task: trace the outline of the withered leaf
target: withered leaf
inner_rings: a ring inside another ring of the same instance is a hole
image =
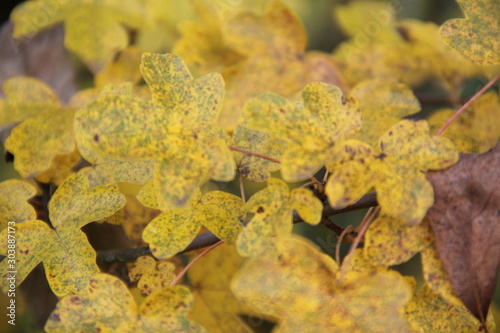
[[[478,318],[485,318],[494,293],[498,269],[500,262],[500,182],[500,143],[494,148],[486,153],[480,155],[464,154],[459,162],[445,171],[428,172],[427,177],[433,185],[435,194],[435,203],[428,212],[428,217],[436,239],[436,246],[455,292],[469,310]]]

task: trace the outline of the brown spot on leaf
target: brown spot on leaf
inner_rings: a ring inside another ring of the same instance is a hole
[[[263,206],[259,206],[257,210],[257,213],[263,213],[265,210]]]
[[[100,142],[100,138],[98,134],[96,134],[93,136],[93,140],[98,143]]]
[[[455,292],[469,310],[479,319],[485,318],[494,293],[500,259],[500,225],[498,215],[498,206],[500,202],[500,143],[495,148],[488,152],[480,155],[463,155],[457,164],[444,171],[434,172],[429,172],[427,176],[433,185],[435,194],[435,202],[427,214],[435,236],[437,249]]]

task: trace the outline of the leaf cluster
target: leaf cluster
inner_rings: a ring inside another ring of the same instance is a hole
[[[94,74],[94,87],[77,92],[65,106],[50,86],[32,77],[14,77],[2,83],[6,98],[0,101],[0,125],[12,125],[4,146],[14,157],[14,169],[33,184],[51,184],[57,190],[41,194],[47,214],[41,215],[28,202],[38,191],[26,181],[8,180],[0,183],[0,239],[8,240],[10,221],[15,221],[15,260],[7,260],[11,243],[1,242],[0,286],[5,293],[11,287],[6,275],[16,267],[16,287],[42,262],[51,291],[61,299],[45,324],[46,332],[221,332],[252,331],[252,319],[277,323],[274,332],[419,332],[492,331],[494,324],[489,308],[492,290],[499,262],[488,262],[486,271],[470,279],[489,278],[464,291],[457,288],[457,259],[442,251],[450,221],[442,221],[436,207],[457,205],[455,190],[435,180],[429,173],[459,178],[467,171],[443,171],[460,161],[460,153],[485,153],[500,140],[498,91],[492,90],[479,97],[442,136],[434,135],[452,114],[467,81],[476,76],[498,79],[498,34],[492,14],[500,10],[496,1],[459,1],[466,18],[447,21],[440,27],[432,23],[396,19],[395,9],[383,2],[356,1],[333,8],[333,15],[348,38],[331,53],[307,50],[307,33],[297,14],[281,1],[210,1],[106,0],[60,2],[52,8],[49,0],[33,0],[18,6],[12,14],[15,38],[26,36],[63,21],[66,45]],[[121,279],[96,263],[97,252],[81,228],[92,222],[117,224],[136,245],[147,245],[151,255],[137,258]],[[310,241],[293,233],[293,222],[337,227],[338,242],[353,240],[352,248],[342,262],[331,257]],[[489,181],[477,174],[467,185],[481,187],[481,203],[468,198],[464,206],[489,208],[466,221],[478,221],[496,229],[487,245],[464,254],[497,253],[500,235],[493,221],[495,189],[478,185]],[[336,226],[324,207],[340,211],[376,191],[378,209],[371,210],[356,229]],[[416,94],[429,82],[441,87],[452,105],[428,115],[420,113],[425,100]],[[201,253],[195,253],[186,267],[174,260],[203,234],[213,235],[221,241]],[[424,282],[399,273],[390,267],[404,263],[420,253]],[[374,34],[365,34],[374,14],[388,21]],[[29,18],[49,8],[46,21],[39,25]],[[250,183],[262,183],[247,201]],[[481,232],[474,231],[470,243],[477,244]],[[479,309],[469,297],[480,294]],[[239,195],[224,184],[240,185]],[[450,192],[444,204],[439,194]]]

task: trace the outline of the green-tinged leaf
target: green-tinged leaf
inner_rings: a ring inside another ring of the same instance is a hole
[[[98,273],[99,269],[95,261],[96,255],[94,250],[89,244],[85,234],[77,228],[68,228],[52,229],[44,222],[36,220],[22,223],[16,226],[16,254],[14,264],[4,260],[0,263],[0,269],[3,273],[1,287],[4,292],[9,291],[9,281],[5,279],[10,276],[8,272],[15,268],[16,286],[18,286],[39,263],[43,261],[47,279],[54,294],[62,296],[72,292],[78,292],[84,288],[93,274]],[[8,252],[6,242],[1,251],[5,256]],[[7,229],[0,235],[7,240]]]
[[[18,225],[16,232],[16,250],[15,267],[17,271],[16,285],[20,284],[38,263],[43,262],[49,284],[56,295],[62,296],[72,292],[78,292],[83,289],[92,275],[99,271],[96,262],[96,255],[85,235],[79,228],[88,223],[111,215],[125,205],[125,199],[114,186],[99,187],[89,190],[88,181],[84,175],[76,175],[69,178],[57,189],[49,203],[49,212],[53,228],[41,221],[30,221]],[[8,282],[5,278],[10,264],[6,259],[0,263],[0,269],[3,273],[4,281],[1,286],[3,290],[8,290]],[[2,249],[2,253],[7,254],[7,244],[5,243]],[[7,240],[7,234],[3,235]]]
[[[152,103],[132,96],[112,95],[105,96],[90,104],[88,109],[77,113],[75,128],[80,146],[95,158],[99,158],[133,162],[151,160],[156,160],[154,185],[159,206],[164,210],[179,208],[186,204],[199,185],[211,178],[221,181],[229,181],[234,177],[235,163],[226,145],[226,137],[222,131],[215,126],[224,92],[223,82],[219,74],[209,74],[194,80],[182,60],[177,56],[144,53],[142,58],[141,71],[152,92]]]
[[[489,65],[500,64],[500,24],[498,18],[498,14],[500,11],[500,3],[495,0],[482,0],[478,1],[464,0],[458,0],[466,17],[465,19],[454,19],[446,21],[440,28],[441,35],[446,42],[471,61],[483,65]]]
[[[0,230],[3,230],[8,224],[8,222],[12,222],[19,223],[36,219],[36,213],[34,209],[27,201],[36,194],[36,189],[28,183],[17,180],[8,180],[0,183]]]
[[[90,191],[87,177],[83,175],[77,175],[67,179],[57,190],[54,194],[49,203],[49,207],[50,217],[52,224],[56,229],[70,223],[79,228],[88,223],[108,216],[120,209],[125,205],[125,199],[115,186],[111,185],[95,187]]]
[[[65,332],[94,332],[99,331],[131,333],[136,332],[156,332],[160,331],[167,332],[206,332],[199,324],[188,320],[186,316],[192,304],[192,297],[187,288],[179,286],[163,289],[148,296],[138,307],[135,303],[133,297],[129,292],[125,284],[117,278],[106,274],[100,273],[93,276],[90,280],[85,293],[67,296],[61,299],[45,325],[45,330],[50,333]]]

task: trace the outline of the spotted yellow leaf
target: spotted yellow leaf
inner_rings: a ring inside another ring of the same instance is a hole
[[[30,198],[36,194],[36,189],[28,183],[18,180],[8,180],[0,183],[0,229],[2,230],[7,226],[9,222],[19,223],[36,219],[36,213],[34,209],[27,201]]]
[[[206,332],[202,326],[186,318],[193,300],[188,288],[181,286],[176,286],[160,290],[146,297],[140,305],[136,304],[132,295],[123,282],[116,277],[101,272],[93,276],[84,290],[75,295],[69,295],[61,299],[45,325],[45,330],[50,333],[98,331],[131,333],[154,332]]]
[[[187,203],[200,184],[211,178],[220,181],[229,181],[234,177],[235,163],[229,150],[226,145],[226,136],[215,124],[220,111],[224,90],[222,78],[216,73],[209,74],[194,80],[183,62],[177,55],[146,54],[142,58],[141,71],[153,95],[152,102],[128,95],[111,95],[105,96],[90,104],[87,109],[77,113],[75,128],[79,141],[79,145],[105,159],[109,158],[125,162],[146,161],[155,161],[154,184],[160,206],[163,210],[179,208]]]
[[[291,235],[292,227],[293,211],[295,208],[304,221],[314,225],[319,223],[321,219],[322,208],[322,204],[309,190],[303,189],[295,189],[290,192],[286,183],[278,179],[273,178],[269,178],[267,187],[253,195],[247,203],[242,208],[244,212],[254,213],[252,218],[240,233],[236,244],[239,254],[243,256],[256,257],[265,253],[272,256],[279,254]]]
[[[471,61],[483,65],[489,65],[500,64],[500,24],[498,20],[498,14],[500,11],[500,5],[498,1],[494,0],[482,0],[478,1],[464,0],[458,0],[458,2],[464,12],[466,18],[448,20],[441,26],[440,31],[441,35],[445,41]]]
[[[339,268],[332,259],[302,238],[291,237],[287,245],[279,257],[263,256],[249,260],[232,280],[231,288],[237,297],[257,311],[277,318],[278,323],[277,332],[303,332],[305,328],[312,332],[410,332],[409,327],[402,315],[404,305],[410,300],[411,290],[402,276],[392,271],[382,271],[360,274],[355,278],[339,281]]]
[[[76,175],[69,178],[57,189],[48,205],[50,219],[52,227],[46,223],[38,220],[24,222],[17,225],[16,236],[16,249],[15,266],[17,271],[16,278],[16,285],[20,284],[26,277],[39,263],[43,262],[48,282],[53,292],[59,296],[83,290],[91,277],[99,271],[96,261],[96,252],[89,243],[86,236],[80,228],[92,221],[103,218],[112,214],[124,206],[126,200],[113,185],[102,186],[89,190],[88,181],[84,175]],[[0,262],[0,271],[3,272],[1,290],[9,290],[8,280],[4,279],[9,275],[8,260]],[[2,254],[7,254],[7,243],[3,243]],[[3,235],[7,240],[7,229]]]
[[[220,191],[212,191],[203,196],[198,192],[186,207],[168,211],[161,214],[148,224],[143,233],[143,237],[144,241],[148,242],[152,253],[157,258],[161,259],[171,257],[186,248],[196,236],[202,226],[207,227],[211,231],[219,238],[229,244],[234,243],[242,227],[239,217],[242,215],[241,206],[244,204],[240,198],[228,193]]]

